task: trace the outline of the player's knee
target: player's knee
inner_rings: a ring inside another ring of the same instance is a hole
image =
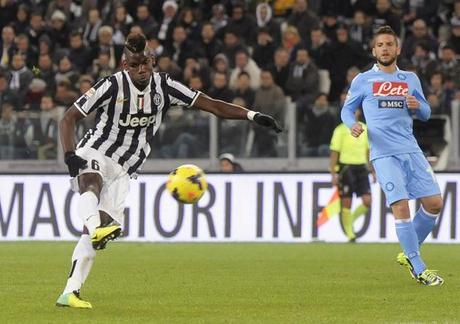
[[[102,180],[99,174],[84,174],[79,177],[79,183],[80,193],[83,193],[89,191],[93,192],[98,198],[102,189]]]
[[[431,213],[432,214],[439,214],[441,211],[443,206],[443,202],[442,198],[438,198],[440,199],[435,199],[431,201],[430,202],[426,207],[427,212]]]

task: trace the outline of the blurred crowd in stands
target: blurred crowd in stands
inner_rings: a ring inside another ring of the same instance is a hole
[[[0,159],[55,159],[57,155],[58,131],[57,124],[64,111],[99,78],[112,74],[121,68],[124,40],[129,32],[142,32],[147,36],[149,48],[156,54],[156,70],[166,72],[176,79],[215,98],[232,102],[273,115],[284,122],[288,103],[295,105],[297,125],[297,156],[327,156],[329,143],[334,128],[339,122],[339,112],[351,80],[361,71],[370,67],[373,61],[370,51],[372,32],[383,25],[390,25],[400,37],[403,45],[398,67],[416,72],[422,81],[426,96],[434,114],[451,114],[451,101],[459,97],[460,73],[460,0],[283,0],[263,1],[131,0],[114,1],[108,0],[0,0]],[[171,108],[157,136],[152,158],[205,158],[209,156],[209,118],[207,114]],[[245,121],[219,121],[219,152],[229,152],[239,157],[270,157],[285,156],[285,139]],[[90,117],[79,126],[77,138],[95,123]]]

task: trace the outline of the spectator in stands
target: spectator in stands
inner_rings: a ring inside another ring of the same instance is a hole
[[[110,53],[104,50],[100,52],[98,56],[93,62],[92,68],[91,75],[94,79],[98,79],[100,78],[107,77],[113,74],[115,69],[111,68],[110,65]]]
[[[239,98],[243,99],[245,104],[241,106],[248,107],[252,107],[254,102],[255,95],[255,91],[250,87],[250,76],[247,72],[243,71],[244,72],[240,72],[237,78],[236,87],[234,92],[235,98]]]
[[[282,123],[283,123],[285,112],[286,99],[282,89],[277,85],[274,82],[273,76],[269,70],[263,70],[261,73],[261,86],[255,93],[254,107],[257,107],[258,110],[264,113],[268,113],[274,116]],[[259,126],[253,126],[255,138],[254,139],[254,145],[253,149],[257,152],[257,156],[278,156],[276,149],[277,135],[271,130],[268,131]]]
[[[231,18],[228,23],[227,28],[235,32],[243,41],[246,45],[251,46],[255,43],[257,26],[256,22],[253,16],[246,13],[245,8],[243,2],[237,1],[232,8],[232,13]]]
[[[183,26],[185,30],[188,39],[192,40],[195,43],[200,40],[200,35],[202,27],[201,24],[201,17],[196,11],[188,7],[184,7],[178,15],[178,24]]]
[[[331,49],[331,42],[327,38],[320,27],[316,27],[311,30],[310,37],[310,42],[308,47],[308,51],[310,56],[319,69],[328,69],[333,68],[326,65],[331,63],[331,59],[328,59]]]
[[[188,84],[191,77],[195,75],[199,75],[201,80],[203,83],[203,88],[207,90],[210,86],[210,76],[211,72],[209,67],[205,64],[199,61],[197,57],[191,55],[186,58],[185,65],[183,72],[183,76],[182,80],[187,84]]]
[[[149,34],[153,32],[158,29],[158,24],[150,13],[148,5],[148,3],[142,2],[137,6],[137,9],[135,23],[142,28],[144,34]]]
[[[455,51],[457,55],[460,55],[460,17],[453,17],[451,20],[451,34],[449,38],[447,43],[454,48]],[[460,1],[456,1],[456,7],[458,6],[460,11]]]
[[[38,148],[38,159],[42,160],[53,159],[57,159],[58,128],[58,123],[64,112],[63,107],[59,107],[54,104],[52,96],[46,95],[42,97],[40,106],[41,110],[40,123],[42,132],[42,136],[40,145]]]
[[[118,45],[113,42],[113,28],[105,25],[99,28],[98,34],[98,45],[94,49],[93,55],[93,59],[98,57],[101,51],[109,55],[109,66],[111,69],[115,69],[119,67],[121,59],[123,52],[123,45]]]
[[[285,49],[280,47],[275,51],[274,58],[274,63],[269,68],[270,71],[274,78],[275,83],[282,88],[285,93],[287,93],[286,88],[286,84],[289,74],[289,52]]]
[[[317,66],[312,62],[307,49],[305,48],[298,48],[296,56],[296,60],[290,64],[288,78],[286,82],[286,93],[291,97],[293,101],[304,100],[307,102],[312,102],[318,93],[319,85],[319,75]]]
[[[20,4],[17,11],[16,15],[16,19],[12,25],[13,29],[15,30],[16,34],[22,34],[26,33],[29,25],[29,21],[30,7],[25,4]]]
[[[370,43],[372,39],[373,32],[372,31],[372,27],[369,23],[369,19],[363,11],[359,10],[354,13],[353,21],[350,26],[349,31],[350,39],[360,44],[366,51],[371,47]],[[383,1],[389,1],[385,0]]]
[[[301,138],[299,151],[301,156],[318,156],[327,157],[329,154],[329,145],[333,131],[338,122],[331,111],[335,109],[330,107],[326,93],[320,93],[317,97],[313,106],[314,107],[305,107],[297,106],[297,110],[303,110],[302,119],[299,130],[302,134]]]
[[[149,35],[146,35],[147,41],[147,45],[150,51],[152,51],[155,57],[160,57],[158,56],[166,55],[166,51],[164,46],[163,46],[158,38],[157,34],[154,32]]]
[[[256,10],[256,15],[258,30],[262,29],[267,30],[272,39],[275,44],[280,44],[281,40],[281,29],[279,23],[273,19],[273,15],[271,6],[267,3],[263,2],[257,5]]]
[[[222,51],[223,45],[221,41],[216,37],[214,27],[212,23],[208,22],[203,24],[201,31],[201,37],[198,42],[197,47],[202,49],[201,55],[205,57],[209,61],[207,62],[212,62],[215,56]]]
[[[229,89],[227,76],[225,73],[219,72],[216,71],[213,76],[211,89],[209,91],[209,95],[214,98],[229,102],[232,102],[234,98],[234,94],[232,90]]]
[[[446,79],[443,75],[441,71],[435,71],[431,76],[428,84],[426,88],[427,98],[428,101],[432,110],[432,114],[446,114],[451,116],[451,103],[453,99],[454,95],[453,88],[448,85],[449,81],[448,77]],[[447,81],[445,82],[445,78]]]
[[[253,54],[252,56],[257,65],[262,68],[267,68],[273,64],[273,58],[276,47],[275,41],[271,35],[269,30],[266,26],[258,29],[257,36],[257,42],[254,48]]]
[[[1,107],[0,130],[0,160],[6,160],[15,158],[14,152],[16,141],[16,134],[17,130],[16,123],[16,119],[14,115],[14,109],[12,105],[8,103],[4,103]]]
[[[64,56],[60,58],[58,66],[58,70],[55,76],[56,82],[57,84],[61,80],[65,79],[69,80],[72,86],[72,88],[76,89],[76,86],[80,75],[78,71],[74,68],[72,61],[70,60],[68,56]]]
[[[29,40],[26,34],[19,34],[16,38],[16,46],[17,50],[25,56],[25,61],[28,68],[32,68],[32,67],[37,65],[38,59],[38,53],[36,48],[31,46],[29,42]]]
[[[14,29],[10,26],[5,26],[2,30],[1,40],[0,47],[0,66],[1,68],[5,68],[9,67],[12,61],[13,54],[15,50],[15,43],[14,45],[15,34]]]
[[[28,28],[26,33],[32,46],[38,47],[38,42],[40,37],[45,31],[45,23],[42,16],[41,12],[37,11],[33,11],[31,14],[30,19],[30,24]]]
[[[25,102],[25,98],[30,84],[33,78],[33,73],[25,65],[25,57],[20,53],[18,52],[13,55],[11,67],[10,72],[9,85],[9,89],[12,91],[13,95],[17,97],[17,103],[20,108]]]
[[[57,72],[57,70],[53,63],[52,59],[50,55],[51,54],[42,54],[39,56],[38,65],[39,71],[38,76],[46,82],[47,86],[48,89],[54,93],[55,89],[56,82],[55,81],[55,76]]]
[[[221,53],[216,55],[213,61],[212,66],[212,73],[218,72],[223,73],[228,77],[226,78],[230,78],[230,68],[228,59],[225,54]],[[213,76],[211,76],[212,80]]]
[[[429,81],[430,77],[434,72],[437,68],[437,63],[435,60],[436,55],[429,51],[427,44],[423,42],[419,42],[421,43],[416,44],[414,53],[411,58],[411,62],[417,69],[417,75],[421,78],[422,85],[426,85]]]
[[[362,68],[372,61],[369,56],[360,44],[354,41],[349,38],[348,29],[347,25],[341,24],[336,31],[337,41],[332,42],[330,55],[327,57],[331,61],[326,65],[331,68],[329,69],[331,82],[331,87],[329,97],[332,102],[338,101],[341,92],[346,85],[346,73],[349,68],[353,66],[358,66],[358,68]]]
[[[24,104],[24,109],[28,110],[29,111],[39,111],[40,109],[40,104],[42,96],[45,94],[47,85],[44,80],[37,78],[33,78],[29,86],[28,92],[27,92]]]
[[[303,45],[302,40],[300,36],[296,27],[292,26],[287,26],[289,27],[286,27],[282,34],[282,42],[281,47],[288,51],[289,57],[289,61],[291,62],[295,60],[295,55],[297,48]]]
[[[336,13],[329,11],[327,11],[322,17],[322,29],[327,38],[331,41],[334,42],[337,40],[337,36],[336,31],[339,27],[339,23],[338,18]]]
[[[55,100],[56,104],[61,106],[70,107],[75,101],[78,97],[78,94],[74,91],[72,90],[72,86],[69,80],[67,79],[61,79],[57,84],[55,96]]]
[[[417,20],[422,20],[429,23],[431,25],[435,25],[437,17],[437,13],[440,1],[438,0],[418,0],[416,1],[404,1],[403,10],[403,14],[402,19],[407,27],[408,26]]]
[[[241,42],[239,37],[237,33],[234,31],[226,27],[224,37],[224,42],[222,50],[222,52],[228,59],[230,68],[234,68],[235,66],[235,56],[237,52],[241,50],[245,50],[245,48]]]
[[[401,19],[397,15],[393,13],[391,0],[377,0],[376,5],[377,12],[374,18],[373,26],[373,31],[375,31],[382,26],[389,25],[399,37],[401,34]]]
[[[159,72],[164,72],[168,73],[171,77],[172,78],[176,80],[181,80],[182,78],[182,71],[177,65],[174,61],[172,61],[170,57],[166,55],[161,56],[157,58],[157,63],[156,70]]]
[[[0,70],[0,109],[5,103],[12,104],[16,110],[16,103],[15,105],[16,100],[16,96],[13,94],[8,85],[9,82],[8,77],[6,73]]]
[[[59,56],[56,54],[58,53],[54,52],[54,46],[53,42],[49,36],[47,35],[49,34],[43,33],[39,40],[38,52],[39,56],[45,54],[49,54],[52,59],[53,59]]]
[[[126,7],[122,4],[117,4],[114,11],[111,25],[113,28],[113,40],[114,44],[119,45],[124,45],[125,41],[125,35],[127,35],[133,23],[133,19],[127,12]]]
[[[260,78],[261,78],[261,84],[260,88],[256,90],[255,94],[254,103],[253,105],[262,112],[276,117],[282,124],[284,120],[286,100],[283,90],[274,82],[273,76],[269,70],[262,70]]]
[[[163,3],[162,9],[163,13],[163,18],[159,25],[158,32],[158,37],[161,42],[166,46],[171,46],[168,43],[172,38],[173,29],[176,23],[175,18],[176,20],[176,16],[178,9],[178,4],[174,1],[168,0]]]
[[[260,87],[260,69],[255,62],[249,55],[249,53],[245,50],[238,50],[235,55],[235,68],[231,71],[230,82],[229,86],[233,91],[236,87],[236,83],[239,73],[244,71],[248,73],[250,77],[250,86],[254,91]]]
[[[51,19],[51,23],[47,32],[47,33],[55,45],[60,49],[68,47],[68,37],[70,30],[67,23],[67,17],[61,10],[57,10],[52,13]]]
[[[224,5],[220,4],[214,4],[212,7],[212,16],[210,20],[210,22],[213,26],[214,29],[216,33],[228,24],[228,18]]]
[[[3,27],[9,25],[13,20],[14,22],[15,15],[17,8],[17,2],[15,1],[1,1],[0,4],[0,9],[1,7],[0,14],[0,29],[3,29]]]
[[[68,56],[73,65],[81,74],[86,72],[90,64],[91,53],[89,49],[84,45],[82,35],[79,31],[73,31],[70,35],[70,47]]]
[[[220,172],[227,173],[240,173],[244,171],[240,164],[236,161],[234,155],[230,153],[224,153],[219,156],[219,166]]]
[[[437,53],[438,45],[438,41],[430,34],[427,26],[424,20],[418,19],[413,22],[412,27],[412,35],[408,36],[404,41],[402,45],[401,53],[401,57],[409,60],[414,53],[416,44],[423,42],[426,44],[429,50],[434,53]]]
[[[67,19],[71,17],[71,7],[72,1],[66,0],[51,0],[49,4],[46,11],[45,18],[47,21],[52,20],[52,15],[58,10],[62,12],[66,18]]]
[[[83,37],[84,43],[88,48],[92,49],[97,45],[98,39],[98,32],[103,23],[98,9],[93,7],[88,13],[87,21],[83,29]]]
[[[453,46],[446,45],[441,49],[440,60],[440,67],[442,72],[444,76],[448,76],[454,83],[457,88],[460,87],[460,66],[459,62],[457,58]]]
[[[315,27],[319,26],[319,19],[317,15],[313,11],[309,10],[308,5],[308,0],[296,0],[293,10],[287,20],[288,25],[296,27],[298,31],[300,36],[304,42],[307,42],[310,35],[310,31]]]
[[[185,66],[185,61],[188,56],[194,55],[195,51],[195,45],[187,36],[185,29],[182,25],[176,25],[173,30],[172,41],[169,47],[167,47],[167,51],[172,58],[178,65],[183,70]]]

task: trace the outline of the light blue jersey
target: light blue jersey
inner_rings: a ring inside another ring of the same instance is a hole
[[[371,160],[376,171],[378,181],[385,194],[388,205],[403,199],[412,199],[436,195],[440,193],[439,187],[430,165],[424,156],[413,134],[413,115],[422,120],[427,120],[430,116],[430,108],[423,94],[418,77],[413,73],[397,69],[394,73],[386,73],[379,70],[378,66],[374,65],[372,69],[356,76],[352,82],[350,90],[341,113],[342,120],[350,129],[355,122],[354,111],[362,105],[366,120],[371,152]],[[408,94],[415,96],[420,104],[419,109],[409,110],[406,105],[406,98]]]
[[[418,119],[425,121],[429,119],[431,112],[430,108],[423,94],[420,82],[415,73],[397,69],[394,73],[382,72],[375,63],[373,68],[356,76],[353,80],[341,113],[342,120],[350,129],[355,122],[355,110],[362,106],[368,129],[368,134],[370,145],[370,159],[373,160],[382,157],[406,153],[422,153],[413,134],[413,126],[412,115],[416,115]],[[407,108],[405,96],[409,94],[415,96],[420,103],[420,108],[412,111]]]

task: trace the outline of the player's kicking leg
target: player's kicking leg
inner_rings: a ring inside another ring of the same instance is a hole
[[[102,189],[102,176],[98,173],[85,173],[80,175],[78,179],[80,191],[81,193],[78,205],[78,213],[83,220],[85,225],[88,229],[94,249],[98,250],[103,249],[110,240],[114,240],[121,235],[121,228],[119,224],[101,222],[101,217],[98,209],[100,193]]]

